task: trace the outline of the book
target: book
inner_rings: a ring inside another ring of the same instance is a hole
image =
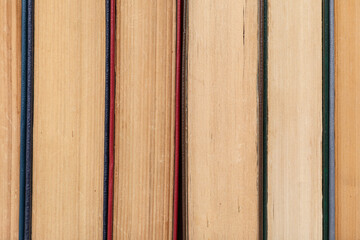
[[[323,197],[322,190],[322,135],[323,131],[322,120],[323,97],[322,92],[323,83],[322,68],[322,1],[283,1],[269,0],[267,24],[268,28],[268,52],[267,63],[268,67],[267,88],[267,105],[268,109],[267,120],[267,229],[268,239],[322,239],[323,226],[322,201]]]
[[[335,11],[334,15],[335,27],[334,41],[335,45],[335,114],[334,118],[335,122],[335,231],[336,239],[360,239],[360,234],[359,229],[360,211],[358,195],[360,191],[359,175],[360,167],[358,164],[360,157],[358,153],[359,145],[358,141],[360,134],[358,127],[360,123],[359,108],[360,104],[358,99],[360,90],[359,79],[360,75],[358,71],[360,52],[358,47],[358,43],[360,39],[358,10],[360,6],[360,2],[356,1],[348,1],[344,2],[335,0],[334,5]]]
[[[0,7],[1,11],[0,18],[0,24],[1,28],[0,33],[0,102],[0,168],[0,239],[19,239],[19,186],[20,164],[19,160],[20,152],[20,118],[21,96],[21,5],[20,1],[8,1],[0,0]]]
[[[115,107],[114,197],[113,216],[113,239],[172,239],[173,230],[173,206],[175,118],[175,61],[176,39],[176,2],[163,0],[150,1],[146,0],[124,1],[117,0],[116,5],[116,45],[115,68],[116,74]]]
[[[103,239],[331,239],[332,234],[341,239],[357,239],[356,223],[359,218],[356,195],[359,191],[356,165],[357,129],[357,38],[356,11],[359,4],[352,2],[342,4],[335,0],[335,135],[332,131],[331,64],[329,13],[329,1],[259,1],[237,0],[214,1],[120,0],[38,1],[30,0],[0,1],[0,96],[0,239]],[[334,161],[332,146],[335,146],[336,180],[332,186]]]
[[[32,204],[32,239],[44,239],[50,236],[54,239],[101,239],[103,230],[104,133],[105,75],[105,28],[106,24],[105,9],[105,2],[93,0],[65,1],[49,0],[45,1],[37,1],[34,14],[35,20],[34,45],[34,106],[33,129],[33,181]]]
[[[259,79],[260,57],[259,37],[260,27],[259,14],[260,8],[259,1],[231,0],[226,1],[186,1],[185,13],[186,17],[186,36],[184,60],[184,70],[183,103],[184,107],[183,118],[183,155],[182,160],[185,164],[183,172],[184,178],[183,188],[185,188],[184,199],[184,239],[260,239],[260,206],[261,182],[259,178],[261,157],[259,150],[261,128],[259,124],[260,90],[257,85],[263,80]]]

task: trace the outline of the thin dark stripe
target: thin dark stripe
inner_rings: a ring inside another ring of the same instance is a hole
[[[329,62],[329,55],[330,51],[329,36],[329,0],[323,0],[322,19],[323,26],[322,33],[322,83],[323,87],[322,92],[322,113],[323,111],[322,118],[323,127],[322,142],[322,165],[323,169],[322,184],[323,184],[322,188],[323,198],[322,202],[323,222],[323,239],[329,239]]]
[[[104,132],[105,130],[104,137],[104,182],[103,203],[103,239],[105,240],[107,239],[108,207],[108,195],[109,173],[109,118],[110,96],[110,0],[105,0],[106,10],[106,44],[105,67],[105,119]]]
[[[27,0],[22,0],[22,32],[21,39],[22,43],[21,50],[21,112],[20,135],[21,135],[20,139],[20,176],[19,199],[19,240],[24,240],[24,224],[25,202],[25,175],[26,153],[26,121],[27,111],[26,113],[27,101]]]
[[[24,226],[25,224],[24,237],[25,240],[30,240],[31,238],[32,199],[32,161],[33,133],[32,129],[33,125],[33,71],[34,64],[33,63],[34,31],[33,22],[34,10],[33,6],[34,6],[33,0],[28,0],[28,18],[27,27],[28,25],[27,33],[28,31],[27,40],[28,49],[27,60],[27,89],[26,124],[26,157],[25,182],[25,219]]]
[[[181,114],[180,119],[181,131],[181,135],[180,137],[181,141],[180,152],[181,150],[180,162],[181,166],[180,171],[181,181],[180,185],[181,191],[178,192],[182,194],[180,199],[181,203],[180,212],[181,222],[177,223],[183,225],[178,227],[179,231],[178,236],[179,239],[189,239],[188,224],[188,179],[187,175],[188,171],[188,131],[187,133],[188,125],[188,109],[187,111],[188,99],[188,31],[189,19],[188,0],[183,0],[183,12],[182,16],[183,20],[182,39],[182,63],[181,102]]]
[[[114,162],[114,141],[115,121],[114,116],[115,118],[115,112],[114,114],[115,108],[115,27],[116,21],[115,14],[116,16],[115,9],[115,0],[111,0],[110,3],[110,65],[110,88],[109,125],[109,172],[108,205],[108,228],[107,239],[110,240],[112,239],[112,233],[113,211],[113,184]]]
[[[181,26],[182,22],[182,0],[177,0],[177,21],[176,26],[177,30],[176,41],[176,74],[175,101],[175,147],[174,180],[174,201],[173,206],[174,204],[173,211],[173,240],[177,240],[178,232],[177,233],[178,223],[178,213],[179,193],[178,195],[179,189],[179,166],[180,134],[180,99],[181,77],[182,66],[181,63],[181,55],[182,51],[181,47],[182,43],[182,30]]]
[[[259,101],[258,104],[258,150],[259,184],[259,218],[259,234],[261,240],[264,236],[264,217],[263,206],[264,192],[262,191],[263,187],[264,180],[263,176],[264,176],[263,168],[264,148],[264,116],[264,38],[265,40],[264,31],[264,1],[259,1],[259,24],[260,22],[259,29],[259,53],[258,58],[259,56],[258,73],[258,86],[257,93]]]

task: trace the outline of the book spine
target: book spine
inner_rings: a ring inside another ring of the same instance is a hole
[[[110,3],[110,89],[109,124],[109,181],[108,212],[108,225],[107,240],[112,240],[113,211],[113,196],[114,188],[113,190],[114,182],[114,137],[115,125],[114,127],[115,121],[115,86],[115,26],[116,22],[115,15],[115,0],[111,0]]]
[[[107,240],[108,216],[108,198],[109,176],[109,137],[110,131],[109,133],[110,103],[110,0],[105,0],[106,22],[106,42],[105,65],[105,112],[104,135],[104,183],[103,188],[104,186],[103,197],[103,240]]]
[[[181,63],[181,53],[182,33],[181,29],[182,23],[182,0],[177,0],[177,5],[176,36],[176,77],[175,82],[176,80],[175,93],[175,160],[174,171],[175,169],[174,176],[174,195],[173,230],[173,239],[176,240],[177,238],[178,217],[179,197],[179,159],[180,153],[179,149],[180,145],[180,111],[181,105],[180,107],[181,81],[181,70],[182,72]]]
[[[34,16],[33,8],[34,4],[33,0],[28,0],[27,5],[27,12],[28,10],[27,19],[27,78],[27,88],[26,101],[27,99],[26,108],[26,138],[25,179],[25,211],[24,215],[25,219],[24,226],[24,240],[31,240],[32,214],[32,173],[33,143],[33,95],[34,65],[33,63],[34,57]]]
[[[22,12],[22,17],[21,22],[22,26],[21,33],[21,109],[20,142],[20,178],[19,201],[19,240],[24,239],[24,224],[25,218],[24,214],[25,204],[25,173],[26,151],[26,123],[27,91],[27,0],[22,0],[21,4]]]

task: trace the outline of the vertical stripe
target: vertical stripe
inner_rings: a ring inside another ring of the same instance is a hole
[[[105,8],[106,14],[106,43],[105,66],[105,107],[104,142],[104,183],[103,204],[103,240],[107,240],[108,206],[108,195],[109,173],[109,118],[110,96],[110,0],[106,0],[106,4]]]
[[[188,171],[187,169],[188,165],[187,161],[188,157],[188,134],[187,129],[188,123],[187,100],[188,91],[187,78],[188,64],[187,66],[188,58],[188,26],[189,22],[188,15],[188,0],[183,0],[183,17],[182,56],[182,79],[181,86],[182,84],[181,95],[181,157],[181,176],[182,180],[181,185],[181,190],[182,198],[181,196],[182,206],[181,212],[182,216],[182,229],[181,234],[179,234],[182,238],[180,239],[189,239],[188,222],[188,184],[187,175]]]
[[[179,179],[179,156],[180,134],[180,97],[181,75],[181,43],[182,39],[181,34],[181,17],[182,13],[181,8],[181,0],[177,0],[177,18],[176,49],[176,77],[175,82],[176,80],[175,105],[175,158],[174,169],[175,173],[174,174],[174,204],[173,209],[174,207],[173,218],[173,240],[177,240],[178,213],[178,201]]]
[[[27,53],[27,93],[26,97],[27,101],[26,112],[26,144],[25,183],[25,220],[24,239],[27,240],[31,239],[32,202],[32,145],[33,141],[32,137],[33,117],[33,66],[34,68],[33,61],[34,57],[33,52],[34,46],[33,41],[34,37],[33,33],[33,0],[28,0],[28,4],[27,6],[28,10],[27,23],[28,28],[27,29],[27,42],[28,46]]]
[[[25,181],[26,143],[26,118],[27,114],[26,110],[27,104],[27,46],[27,0],[22,0],[21,6],[22,10],[22,14],[21,47],[21,121],[20,130],[21,134],[20,147],[20,175],[19,212],[19,240],[24,240],[24,227],[25,201]]]
[[[111,0],[110,5],[110,110],[109,115],[110,113],[109,120],[109,181],[108,212],[108,240],[112,240],[112,230],[113,208],[113,196],[114,160],[114,133],[115,129],[114,122],[115,97],[115,38],[115,0]]]

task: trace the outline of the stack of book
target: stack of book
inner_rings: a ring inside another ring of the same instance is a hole
[[[360,51],[357,45],[360,39],[359,16],[360,2],[333,0],[294,1],[262,0],[258,1],[238,0],[211,1],[207,0],[63,0],[0,0],[0,239],[275,239],[358,239],[360,235],[357,224],[360,220],[360,208],[357,203],[360,192],[360,156],[358,152],[360,92]]]

